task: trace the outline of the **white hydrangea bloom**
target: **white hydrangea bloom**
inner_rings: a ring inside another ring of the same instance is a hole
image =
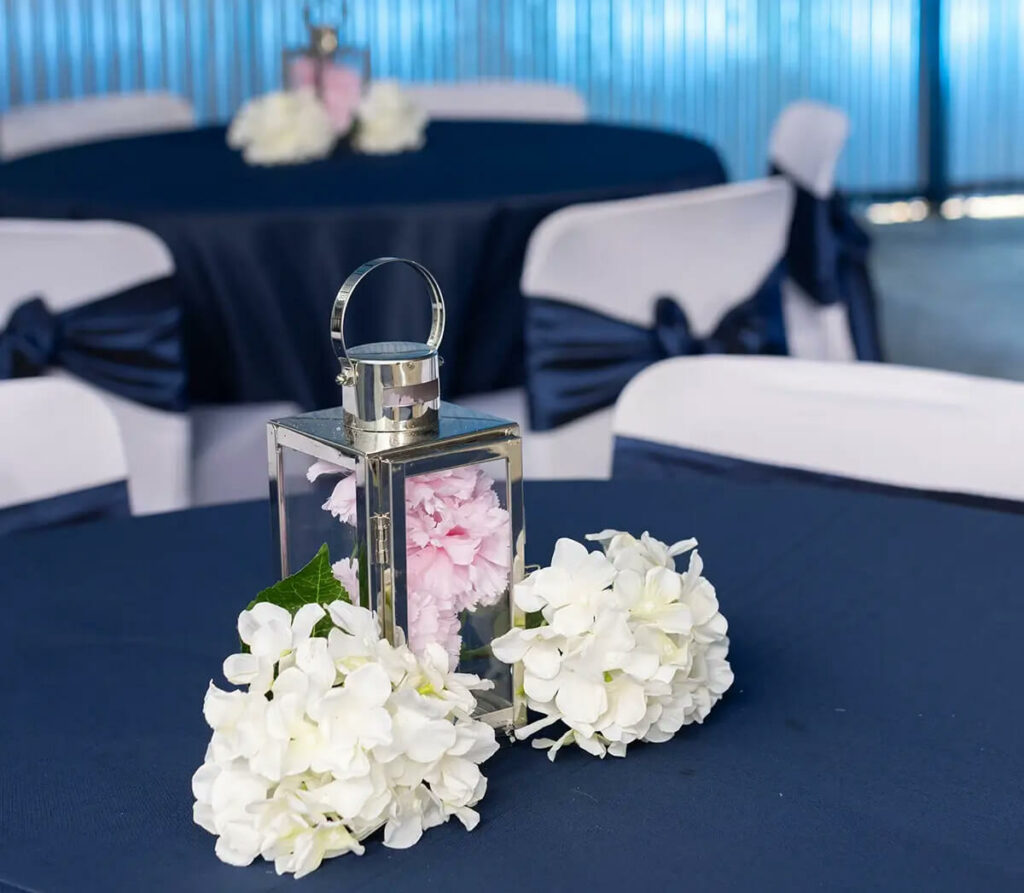
[[[494,655],[507,663],[522,662],[528,706],[543,716],[516,733],[521,739],[561,721],[568,728],[559,738],[534,740],[553,760],[559,749],[572,742],[595,756],[624,756],[629,744],[639,740],[655,742],[669,740],[683,725],[702,721],[732,683],[725,618],[721,615],[713,586],[702,575],[703,565],[692,539],[668,545],[644,533],[639,539],[621,531],[607,530],[586,538],[600,542],[605,551],[589,553],[583,544],[559,539],[550,566],[539,570],[515,588],[514,601],[521,610],[539,617],[540,625],[510,631],[492,644]],[[688,571],[681,574],[675,570],[675,556],[690,552]]]
[[[380,637],[376,618],[368,611],[339,600],[327,606],[305,605],[293,617],[279,607],[261,603],[239,616],[239,634],[250,650],[225,661],[226,676],[247,688],[227,692],[210,683],[203,712],[213,732],[204,763],[193,776],[194,820],[217,837],[216,855],[231,865],[249,865],[258,855],[274,863],[276,871],[300,877],[316,869],[323,860],[348,852],[363,853],[361,840],[383,826],[385,846],[406,847],[416,843],[424,831],[455,816],[470,830],[479,822],[474,808],[487,790],[479,765],[498,749],[493,728],[471,717],[476,705],[472,691],[489,688],[493,683],[450,671],[447,652],[435,645],[418,657],[404,644],[394,647]],[[327,638],[311,636],[312,628],[326,613],[334,624]]]
[[[428,116],[400,86],[397,81],[385,79],[372,82],[356,113],[357,127],[352,140],[353,147],[358,151],[370,154],[392,154],[420,148],[423,144]]]
[[[326,109],[311,87],[296,90],[272,92],[249,100],[237,112],[228,129],[227,142],[231,148],[242,150],[245,161],[252,165],[294,164],[324,158],[332,151],[339,134]]]

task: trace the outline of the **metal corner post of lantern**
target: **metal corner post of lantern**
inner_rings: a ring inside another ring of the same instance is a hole
[[[495,660],[489,644],[513,625],[523,627],[525,618],[512,602],[512,587],[523,579],[525,526],[520,428],[513,422],[440,401],[440,348],[446,316],[441,288],[429,270],[412,260],[380,257],[357,268],[340,287],[331,313],[330,334],[338,361],[342,405],[268,423],[268,451],[273,522],[282,576],[298,570],[327,543],[335,574],[358,603],[377,612],[383,635],[394,644],[406,640],[415,652],[436,645],[446,649],[451,665],[493,681],[494,690],[478,693],[478,715],[495,726],[512,729],[525,723],[526,710],[520,670]],[[361,281],[380,266],[396,263],[410,267],[426,282],[431,302],[431,328],[426,342],[389,341],[349,346],[345,338],[345,313]]]

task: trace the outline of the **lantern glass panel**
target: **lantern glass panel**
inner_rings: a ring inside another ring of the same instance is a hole
[[[404,577],[405,599],[395,601],[395,625],[403,629],[413,651],[421,651],[432,643],[443,647],[456,669],[491,680],[495,688],[478,695],[489,711],[512,707],[512,679],[509,667],[493,658],[489,643],[509,630],[512,620],[510,593],[513,562],[512,525],[508,463],[504,457],[458,465],[475,452],[408,462],[403,469],[404,488],[396,487],[392,498],[397,500],[399,489],[404,489],[405,553],[395,566],[397,579]],[[396,549],[402,534],[396,531]]]
[[[335,575],[345,587],[353,604],[362,602],[356,583],[358,562],[361,556],[356,494],[358,481],[364,477],[364,461],[333,451],[329,459],[316,458],[299,449],[281,446],[276,485],[279,491],[278,540],[280,545],[282,577],[296,572],[314,557],[322,545],[327,545]],[[282,512],[286,522],[281,524]]]

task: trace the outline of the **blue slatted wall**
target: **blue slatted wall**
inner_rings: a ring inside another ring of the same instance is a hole
[[[596,118],[690,131],[720,147],[735,178],[761,174],[771,121],[785,102],[807,95],[840,105],[850,113],[855,128],[840,170],[840,181],[851,189],[910,189],[916,185],[917,0],[349,0],[349,36],[370,46],[376,75],[416,80],[442,80],[491,76],[546,79],[573,84],[585,95]],[[0,0],[0,109],[28,101],[111,90],[166,87],[191,97],[203,121],[226,120],[242,99],[279,84],[281,47],[303,41],[300,0]],[[974,156],[982,150],[966,145],[953,152],[956,177],[1011,165],[1006,146],[1021,145],[1019,125],[1015,123],[997,161]],[[953,96],[962,119],[985,114],[972,106],[981,85]],[[950,0],[952,20],[965,18],[962,10],[985,0]],[[1019,42],[1019,31],[1000,37],[1000,45]],[[1003,63],[988,58],[984,67],[1004,73]],[[1003,18],[1017,19],[1005,0]]]

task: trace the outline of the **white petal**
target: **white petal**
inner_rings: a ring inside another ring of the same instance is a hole
[[[384,833],[384,845],[390,848],[402,849],[411,847],[417,843],[422,835],[423,829],[421,818],[419,814],[411,811],[407,811],[389,820],[385,826]]]
[[[597,736],[586,736],[578,733],[574,733],[574,740],[577,745],[586,752],[604,759],[606,749]]]
[[[559,649],[552,641],[537,641],[527,649],[523,658],[523,663],[526,671],[536,677],[547,679],[552,679],[557,676],[561,666],[561,655]],[[566,608],[560,610],[559,614],[570,609]]]
[[[603,683],[586,677],[579,673],[571,672],[562,675],[558,692],[555,698],[555,703],[567,723],[594,723],[607,708],[607,696]]]
[[[559,679],[546,679],[527,673],[524,677],[524,690],[528,697],[534,701],[542,703],[547,703],[554,699],[558,689]]]
[[[248,609],[241,612],[238,619],[238,631],[240,639],[250,646],[252,637],[260,627],[271,623],[290,624],[291,619],[289,613],[279,606],[266,602],[261,602],[254,605],[252,609]]]
[[[292,622],[293,641],[296,646],[299,641],[309,638],[316,623],[326,615],[324,609],[320,604],[304,604],[296,613]]]
[[[670,546],[668,550],[668,554],[673,557],[686,553],[697,546],[698,542],[696,538],[691,538],[679,541]]]
[[[380,638],[376,620],[369,610],[349,603],[342,600],[338,600],[328,605],[328,611],[335,625],[349,634],[362,638],[375,639]]]
[[[391,680],[384,668],[378,664],[365,664],[348,675],[345,680],[344,689],[346,693],[350,693],[365,706],[378,706],[383,705],[391,694],[392,688]]]
[[[589,553],[585,545],[568,538],[559,538],[556,543],[550,563],[552,567],[563,567],[571,569],[585,561]]]
[[[227,680],[237,685],[246,685],[256,680],[261,668],[261,662],[256,656],[250,653],[239,653],[228,656],[223,663],[223,674]]]
[[[594,613],[584,605],[576,604],[570,604],[557,610],[552,617],[551,628],[561,635],[570,636],[578,635],[590,629],[594,623]]]
[[[435,720],[424,723],[417,728],[415,734],[408,743],[407,754],[409,759],[423,763],[431,763],[441,758],[447,749],[453,746],[456,740],[455,728],[451,723],[444,720]]]
[[[334,684],[336,677],[336,670],[334,662],[328,651],[328,643],[326,639],[318,637],[303,640],[299,645],[295,653],[296,666],[309,676],[315,687],[327,689]]]
[[[686,635],[690,633],[693,626],[692,614],[689,608],[683,604],[672,604],[657,613],[657,625],[666,632]]]
[[[516,606],[526,613],[533,613],[542,610],[546,603],[545,599],[541,595],[529,579],[515,586],[513,592],[513,596]]]
[[[552,714],[535,721],[516,730],[515,735],[518,740],[523,740],[536,732],[553,724],[562,718],[557,714]]]
[[[480,818],[479,813],[468,807],[460,807],[453,813],[463,825],[467,831],[472,831],[479,824]]]
[[[514,627],[501,636],[493,640],[491,644],[492,652],[497,659],[505,663],[515,663],[522,659],[529,645],[529,641],[523,636],[523,630]]]

